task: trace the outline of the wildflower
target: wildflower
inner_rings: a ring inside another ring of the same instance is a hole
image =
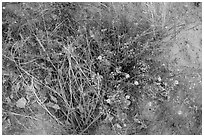
[[[130,78],[130,75],[128,74],[125,75],[126,78]]]
[[[130,96],[128,95],[126,95],[126,99],[130,99]]]
[[[161,77],[159,75],[158,80],[159,81],[161,81]]]
[[[94,38],[94,34],[93,31],[90,30],[90,35],[93,39]]]
[[[102,60],[102,56],[100,56],[102,55],[98,56],[97,60],[98,58],[98,60]]]
[[[108,29],[102,29],[101,32],[104,32]]]
[[[134,81],[134,85],[139,85],[138,81]]]
[[[116,67],[116,73],[121,73],[121,71],[122,67],[120,66],[118,67]]]
[[[180,109],[177,113],[180,115],[183,114],[183,113]]]
[[[108,99],[105,101],[110,104],[112,102],[110,101],[112,100]]]
[[[179,84],[179,83],[176,79],[174,82],[175,85]]]

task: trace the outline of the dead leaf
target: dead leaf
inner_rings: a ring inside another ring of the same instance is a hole
[[[123,128],[119,125],[121,124],[116,123],[114,126],[120,129]]]
[[[57,98],[51,95],[50,95],[52,102],[53,100],[56,104],[57,102]]]
[[[51,102],[50,102],[46,104],[47,107],[51,107],[57,110],[60,109],[59,105],[55,104]]]
[[[11,103],[11,99],[8,97],[4,100],[6,100],[9,105]]]
[[[23,96],[22,98],[21,98],[16,102],[16,106],[20,108],[25,108],[27,101]]]
[[[84,110],[81,104],[80,103],[77,107],[82,114],[84,111]]]
[[[104,123],[107,123],[112,122],[112,121],[114,118],[111,114],[107,114],[106,119],[105,117]]]
[[[55,104],[51,107],[58,110],[59,109],[60,109],[59,105]]]
[[[17,93],[19,91],[20,87],[20,83],[18,83],[12,86],[12,91],[13,89],[14,93]]]

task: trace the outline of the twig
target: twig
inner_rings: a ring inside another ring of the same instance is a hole
[[[5,111],[4,113],[12,114],[13,115],[21,116],[27,118],[33,119],[36,120],[40,120],[34,117],[20,114],[13,112],[9,112]]]
[[[100,118],[102,114],[99,114],[98,117],[97,117],[84,129],[81,133],[80,131],[80,135],[84,133],[90,126]]]

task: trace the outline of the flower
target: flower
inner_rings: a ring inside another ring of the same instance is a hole
[[[102,55],[98,56],[97,60],[98,58],[98,60],[102,60],[102,56],[100,56]]]
[[[134,81],[134,85],[139,85],[138,81]]]
[[[179,83],[176,79],[174,82],[175,85],[179,84]]]
[[[158,80],[159,81],[161,81],[161,77],[159,75]]]
[[[130,78],[130,75],[128,74],[125,75],[126,78]]]

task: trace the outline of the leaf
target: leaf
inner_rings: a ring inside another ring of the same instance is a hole
[[[23,96],[22,98],[21,98],[16,102],[16,106],[20,108],[25,108],[27,101]]]
[[[111,121],[115,118],[110,114],[107,114],[107,115],[104,121],[106,123],[113,122]]]
[[[84,113],[84,110],[81,104],[80,103],[77,107],[81,113]]]
[[[119,125],[121,124],[116,123],[114,126],[120,129],[123,128]]]
[[[5,97],[7,98],[5,99],[8,104],[11,104],[11,99],[9,97]]]
[[[53,100],[56,104],[57,102],[57,98],[51,95],[50,95],[52,102]]]
[[[127,118],[127,114],[125,113],[119,113],[118,116],[118,118],[122,120],[123,121]]]
[[[24,82],[24,87],[26,92],[35,92],[37,90],[34,88],[39,88],[39,86],[35,83],[33,79],[31,81],[31,85],[25,84]]]
[[[46,104],[47,107],[51,107],[57,110],[60,109],[59,105],[55,104],[51,102],[50,102]]]
[[[12,86],[12,90],[16,93],[19,91],[20,87],[20,83],[18,83]]]
[[[51,107],[58,110],[59,109],[60,109],[59,105],[55,104]]]

